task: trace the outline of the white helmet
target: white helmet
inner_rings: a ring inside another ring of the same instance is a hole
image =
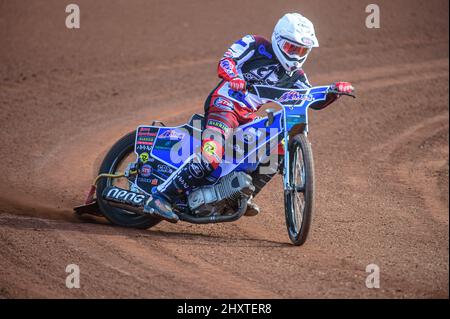
[[[272,37],[272,44],[273,50],[279,61],[288,72],[292,72],[300,69],[308,56],[313,47],[319,47],[318,39],[316,37],[314,27],[310,20],[298,13],[288,13],[281,18],[276,25]]]

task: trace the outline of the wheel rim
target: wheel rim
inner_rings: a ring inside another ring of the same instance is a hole
[[[300,232],[302,227],[304,214],[306,201],[305,200],[305,189],[306,175],[305,168],[304,159],[302,151],[299,146],[294,153],[293,163],[296,163],[292,168],[291,174],[292,174],[291,206],[290,212],[291,226],[292,224],[291,230],[294,236],[298,236]]]

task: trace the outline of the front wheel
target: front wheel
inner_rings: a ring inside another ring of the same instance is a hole
[[[129,189],[130,184],[127,179],[123,178],[122,179],[102,178],[97,185],[97,201],[100,209],[104,216],[112,223],[120,226],[144,229],[154,226],[162,220],[152,216],[138,214],[122,209],[110,206],[102,197],[103,190],[108,186],[116,186],[125,189]],[[136,133],[133,131],[121,138],[109,151],[105,157],[100,167],[99,174],[106,173],[111,174],[115,174],[119,172],[123,172],[129,162],[135,161],[134,146]]]
[[[314,166],[311,146],[305,134],[298,134],[292,138],[289,144],[289,156],[290,160],[289,167],[289,179],[290,189],[285,190],[285,212],[287,228],[290,238],[293,244],[298,246],[303,245],[307,238],[314,208]]]

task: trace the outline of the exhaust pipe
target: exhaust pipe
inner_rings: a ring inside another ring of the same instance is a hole
[[[147,214],[149,213],[143,210],[147,202],[151,199],[149,195],[141,194],[133,192],[113,186],[107,186],[102,194],[103,199],[108,202],[109,205],[115,207],[139,214]],[[180,219],[180,220],[195,224],[202,224],[219,223],[236,221],[243,216],[247,209],[248,197],[244,196],[240,199],[238,211],[230,215],[220,216],[197,217],[186,213],[180,212],[177,213]]]
[[[148,195],[133,192],[113,186],[109,186],[104,189],[102,195],[103,199],[111,206],[133,212],[139,214],[145,214],[144,207],[150,198]]]

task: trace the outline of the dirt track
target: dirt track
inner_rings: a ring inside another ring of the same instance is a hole
[[[283,298],[348,297],[377,298],[448,297],[449,245],[448,174],[449,102],[448,1],[377,1],[381,9],[381,29],[366,29],[364,23],[366,15],[364,1],[286,1],[262,3],[255,1],[77,1],[81,9],[81,30],[65,29],[65,1],[48,0],[23,2],[0,0],[0,153],[3,181],[0,187],[0,298],[35,297],[147,297],[237,297]],[[278,18],[287,11],[301,11],[316,24],[321,47],[313,52],[305,68],[312,84],[326,84],[341,79],[353,82],[357,89],[358,100],[343,99],[324,111],[311,113],[311,137],[315,158],[317,182],[317,207],[308,243],[300,248],[290,246],[284,223],[280,178],[276,178],[256,199],[264,211],[256,218],[245,218],[233,224],[199,226],[163,223],[143,232],[75,219],[70,209],[81,202],[104,154],[117,139],[140,124],[159,118],[171,124],[183,123],[193,112],[202,110],[203,100],[217,81],[215,71],[217,61],[229,44],[248,33],[269,35]],[[65,288],[65,266],[72,263],[79,264],[81,271],[81,290]],[[366,266],[372,263],[380,265],[381,289],[365,288]]]

